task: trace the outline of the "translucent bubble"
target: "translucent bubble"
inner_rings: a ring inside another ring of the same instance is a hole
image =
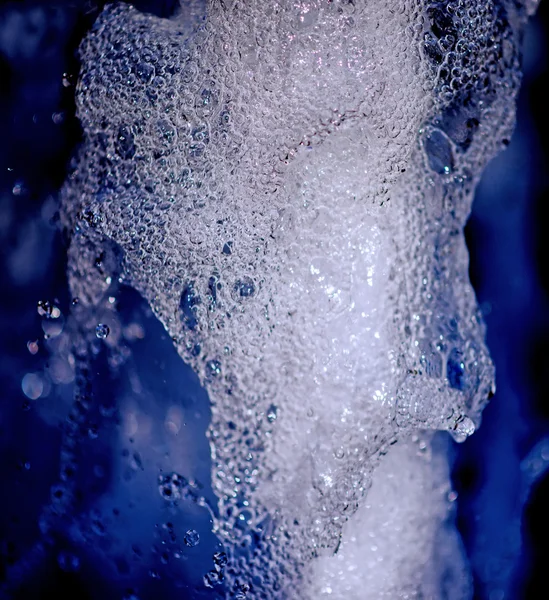
[[[204,580],[204,585],[208,588],[213,588],[218,585],[219,585],[223,582],[224,576],[220,571],[214,570],[215,571],[210,571],[204,575],[203,582]]]
[[[190,547],[194,547],[198,545],[200,540],[199,533],[192,529],[188,530],[187,530],[183,538],[183,540],[186,546]]]
[[[103,339],[107,338],[110,332],[109,328],[106,324],[100,323],[96,326],[95,334],[96,332],[96,337],[99,339]]]
[[[439,174],[448,174],[452,172],[454,168],[454,160],[453,151],[449,139],[443,132],[438,129],[434,129],[425,136],[424,143],[424,147],[430,169]]]
[[[462,442],[464,441],[475,432],[476,428],[474,422],[469,417],[465,415],[460,418],[456,423],[453,430],[451,432],[452,435],[457,442]]]
[[[214,553],[213,558],[215,566],[219,569],[223,569],[227,563],[228,561],[228,557],[226,553],[222,551]]]
[[[235,282],[233,290],[236,298],[248,298],[253,296],[255,292],[255,286],[252,279],[246,276],[245,276]]]
[[[23,392],[27,398],[33,400],[37,400],[42,394],[44,390],[44,384],[42,375],[38,373],[28,373],[23,377],[21,385]]]
[[[159,476],[159,492],[163,499],[170,501],[176,501],[181,499],[187,491],[188,481],[180,475],[174,472],[174,473]]]

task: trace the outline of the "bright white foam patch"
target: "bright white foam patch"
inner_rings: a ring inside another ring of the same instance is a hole
[[[314,598],[330,589],[336,596],[377,597],[416,593],[432,579],[434,538],[445,518],[444,501],[428,486],[448,484],[437,463],[416,460],[408,443],[389,451],[376,472],[372,495],[366,496],[376,464],[392,443],[416,430],[443,429],[462,439],[474,431],[493,381],[493,370],[483,342],[482,326],[467,275],[468,259],[462,233],[477,177],[511,127],[519,72],[514,28],[520,17],[489,1],[470,8],[460,2],[378,1],[223,2],[211,0],[203,23],[198,2],[188,4],[195,22],[202,23],[191,35],[183,18],[170,22],[143,15],[128,6],[107,7],[81,48],[82,69],[76,102],[86,138],[63,196],[63,223],[77,230],[68,255],[71,286],[83,306],[103,306],[112,280],[106,274],[114,241],[124,254],[123,277],[141,292],[173,338],[180,355],[196,369],[212,400],[211,440],[214,488],[220,501],[216,529],[231,555],[225,574],[231,591],[257,598]],[[376,572],[368,532],[376,534],[382,558]],[[407,501],[399,502],[397,481],[401,481]],[[351,577],[339,563],[357,567]],[[392,556],[389,549],[396,537],[401,541]],[[457,548],[450,561],[460,561]]]
[[[460,546],[452,524],[452,503],[455,498],[450,488],[446,455],[438,439],[438,449],[432,450],[429,438],[407,439],[392,446],[375,471],[373,484],[357,513],[343,527],[341,544],[336,555],[313,561],[311,565],[313,572],[308,597],[335,600],[378,600],[382,599],[416,597],[421,593],[426,598],[469,598],[471,589],[464,565],[460,558]]]

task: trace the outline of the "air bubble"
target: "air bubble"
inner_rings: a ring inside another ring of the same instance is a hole
[[[439,174],[450,174],[454,168],[454,157],[451,143],[447,136],[439,129],[434,129],[425,136],[423,145],[427,158],[429,166],[433,171]]]
[[[237,298],[249,298],[253,296],[255,292],[255,286],[251,278],[247,277],[243,277],[235,282],[234,287],[234,293]]]
[[[208,375],[212,377],[218,377],[221,373],[221,362],[217,360],[211,360],[206,363],[207,371]]]
[[[180,306],[183,324],[189,329],[192,330],[196,329],[198,324],[197,315],[197,309],[201,302],[200,297],[194,287],[194,283],[190,282],[185,287],[181,295]]]
[[[220,571],[214,570],[205,574],[203,579],[205,587],[209,588],[213,588],[216,586],[221,584],[223,580],[223,575]]]
[[[457,420],[453,428],[450,432],[456,441],[460,443],[466,440],[470,436],[474,434],[476,429],[474,422],[468,416],[464,415]]]
[[[110,329],[107,325],[103,323],[99,323],[96,327],[95,333],[97,338],[100,339],[106,339],[110,333]]]
[[[159,476],[159,493],[163,499],[172,502],[182,499],[187,491],[188,481],[183,477],[175,472],[170,474],[162,476]]]
[[[192,529],[188,530],[187,530],[183,538],[183,540],[186,546],[190,547],[194,547],[198,545],[200,540],[199,533]]]
[[[269,423],[273,423],[277,418],[277,408],[275,405],[271,405],[268,410],[267,413],[267,419]]]
[[[118,130],[118,134],[116,138],[115,145],[115,149],[118,155],[123,159],[131,159],[135,154],[135,147],[133,134],[128,126],[121,126]]]
[[[222,569],[225,567],[228,561],[228,557],[226,553],[222,551],[214,553],[213,558],[214,564],[217,570]]]

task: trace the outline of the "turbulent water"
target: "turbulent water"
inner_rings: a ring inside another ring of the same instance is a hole
[[[171,21],[142,14],[128,5],[107,7],[80,48],[82,66],[77,91],[77,109],[85,137],[62,195],[62,221],[70,234],[69,275],[82,341],[100,336],[114,354],[122,339],[111,290],[121,280],[139,290],[170,335],[180,356],[197,372],[211,399],[212,417],[208,432],[213,462],[212,481],[217,497],[213,529],[226,546],[228,564],[223,569],[230,598],[465,598],[471,592],[457,537],[448,521],[452,499],[443,444],[432,432],[443,429],[462,442],[479,424],[481,411],[493,390],[494,371],[483,340],[484,332],[467,272],[468,257],[462,233],[476,183],[488,159],[509,142],[519,81],[519,35],[529,8],[495,1],[361,0],[212,0],[186,3]],[[205,585],[214,586],[219,568],[206,575]]]

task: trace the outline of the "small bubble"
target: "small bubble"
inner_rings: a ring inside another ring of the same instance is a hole
[[[96,328],[96,337],[99,339],[103,339],[107,338],[110,332],[110,331],[109,327],[105,324],[101,323],[99,323]]]
[[[474,422],[467,416],[463,415],[456,421],[452,431],[450,432],[456,441],[460,443],[464,441],[475,432],[476,428]]]
[[[201,299],[194,286],[194,282],[190,282],[185,287],[181,295],[180,304],[181,318],[184,324],[188,329],[193,330],[198,326],[197,312],[198,308],[201,303]]]
[[[209,360],[206,366],[208,374],[212,377],[216,377],[220,375],[221,373],[221,365],[220,361],[216,360]]]
[[[53,306],[50,301],[44,300],[46,301],[42,300],[37,302],[37,311],[39,315],[48,318],[52,317],[53,310]]]
[[[229,111],[225,110],[220,115],[220,120],[222,125],[227,125],[230,123],[231,119],[231,117]]]
[[[194,547],[198,545],[200,540],[198,532],[194,530],[190,529],[185,534],[183,538],[183,540],[186,546],[190,547]]]
[[[454,168],[454,159],[452,147],[449,139],[440,129],[434,129],[424,138],[424,150],[426,154],[430,168],[435,172],[439,174],[448,174],[452,172]]]
[[[177,133],[176,129],[171,122],[165,119],[162,119],[157,122],[157,129],[162,139],[168,144],[172,144],[176,137]]]
[[[226,553],[222,551],[214,553],[213,557],[214,565],[215,563],[216,570],[223,569],[227,563],[228,561],[228,557]]]
[[[163,499],[170,501],[176,501],[182,498],[183,494],[186,490],[188,483],[186,479],[175,472],[164,476],[159,476],[159,492]]]
[[[126,160],[134,157],[136,151],[133,134],[128,126],[123,125],[119,127],[117,136],[114,144],[116,152],[121,158]]]
[[[208,588],[212,588],[220,584],[223,580],[223,576],[221,572],[217,571],[211,571],[207,573],[203,577],[204,585]]]
[[[237,298],[245,298],[252,297],[255,292],[255,287],[253,281],[248,277],[244,277],[241,279],[237,280],[234,286],[234,292]]]
[[[267,420],[271,423],[273,423],[277,418],[277,408],[275,405],[271,405],[268,410],[267,413]]]
[[[341,459],[345,456],[345,452],[343,448],[341,446],[334,451],[334,454],[335,458],[340,459]]]
[[[81,212],[80,216],[83,221],[90,227],[96,228],[103,220],[101,214],[97,213],[90,209],[86,209]]]
[[[72,87],[74,85],[75,77],[73,74],[65,72],[62,76],[62,85],[66,88]]]
[[[27,189],[24,184],[23,182],[16,182],[12,189],[12,192],[14,196],[22,196],[26,194],[27,193]]]
[[[28,373],[23,377],[21,385],[23,393],[31,400],[37,400],[42,394],[44,390],[44,385],[42,377],[37,373]]]
[[[238,588],[238,592],[236,593],[235,600],[245,600],[249,591],[250,591],[250,586],[245,583],[241,583]]]
[[[142,62],[138,64],[136,71],[138,76],[142,81],[146,83],[150,82],[153,77],[155,73],[154,66],[146,62]]]

